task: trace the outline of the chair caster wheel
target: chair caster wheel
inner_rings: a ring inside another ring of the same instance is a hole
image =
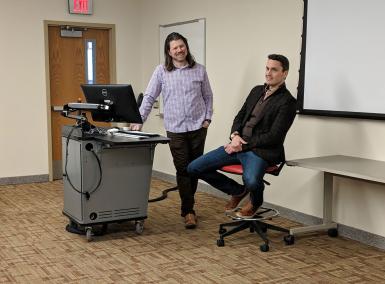
[[[251,227],[249,229],[250,233],[254,233],[255,231],[255,229]]]
[[[262,232],[266,233],[268,228],[266,227],[268,226],[262,226],[262,229],[261,227]]]
[[[218,234],[223,234],[227,232],[228,231],[224,228],[220,228],[218,232],[220,233]]]
[[[218,239],[217,241],[217,245],[218,247],[222,247],[226,244],[224,244],[224,240],[222,239]]]
[[[269,245],[265,243],[265,244],[260,245],[260,249],[262,252],[266,252],[269,251]]]
[[[284,241],[286,245],[293,245],[295,241],[294,235],[287,235],[285,236],[284,237]]]
[[[338,235],[338,230],[334,228],[330,229],[328,229],[327,234],[328,232],[328,236],[333,237],[337,237]]]

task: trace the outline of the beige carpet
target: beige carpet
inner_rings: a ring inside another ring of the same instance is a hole
[[[136,235],[132,222],[110,225],[108,234],[96,238],[89,243],[84,236],[67,233],[64,228],[68,220],[62,215],[63,201],[63,187],[61,181],[47,183],[0,186],[0,283],[147,283],[385,283],[385,252],[344,238],[331,238],[324,234],[308,234],[297,238],[294,246],[286,246],[282,240],[284,234],[273,232],[269,234],[271,241],[270,251],[266,253],[260,251],[258,246],[262,243],[257,235],[245,231],[226,239],[226,247],[217,247],[218,224],[227,220],[222,211],[225,201],[204,193],[198,193],[196,208],[200,223],[196,230],[185,230],[179,212],[179,197],[177,192],[171,192],[166,200],[149,204],[148,214],[143,235]],[[159,195],[160,191],[171,185],[155,178],[152,183],[151,198]],[[279,220],[289,226],[295,225],[287,220]]]

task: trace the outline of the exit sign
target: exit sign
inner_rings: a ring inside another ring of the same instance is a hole
[[[93,12],[93,1],[91,0],[68,0],[68,3],[69,13],[74,14],[80,14],[91,15]]]

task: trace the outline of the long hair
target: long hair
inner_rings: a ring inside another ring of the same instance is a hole
[[[175,69],[176,68],[173,63],[172,57],[169,54],[170,46],[170,42],[176,40],[182,40],[186,46],[187,50],[187,54],[186,59],[188,63],[188,67],[191,68],[196,64],[195,60],[190,51],[187,39],[183,36],[177,32],[173,32],[168,35],[165,41],[164,50],[165,62],[165,66],[167,71],[171,71]]]

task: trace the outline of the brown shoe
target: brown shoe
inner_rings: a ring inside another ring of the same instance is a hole
[[[251,218],[254,217],[258,210],[258,207],[254,206],[251,202],[250,199],[241,209],[240,211],[236,213],[236,216],[247,219],[247,218]]]
[[[247,195],[248,193],[249,192],[245,190],[244,192],[238,195],[232,195],[230,200],[229,201],[225,206],[225,212],[231,212],[235,210],[241,202]]]
[[[188,213],[185,217],[185,228],[188,229],[192,229],[196,228],[197,224],[197,219],[195,215],[191,213]]]

